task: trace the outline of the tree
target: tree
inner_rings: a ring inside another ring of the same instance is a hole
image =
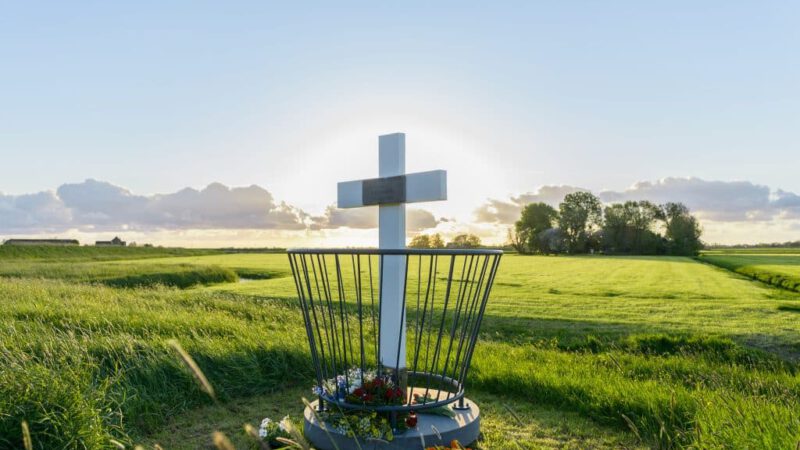
[[[408,245],[409,248],[414,248],[423,249],[430,248],[430,236],[426,234],[417,234],[411,241]]]
[[[563,232],[557,228],[551,228],[542,232],[538,236],[538,242],[543,253],[560,253],[566,250],[566,244]]]
[[[442,238],[441,234],[437,233],[436,233],[432,235],[431,234],[429,241],[429,247],[432,248],[444,248],[445,246],[444,240]]]
[[[690,214],[689,209],[684,205],[680,203],[667,203],[660,206],[660,217],[665,223],[665,234],[668,244],[668,252],[671,254],[680,255],[693,256],[698,254],[703,245],[700,239],[702,231],[696,218]]]
[[[558,223],[566,242],[569,253],[579,253],[587,251],[588,236],[595,228],[599,226],[602,218],[602,208],[599,198],[588,192],[580,191],[566,195],[563,202],[559,204],[559,212]]]
[[[454,237],[447,245],[447,247],[454,248],[472,248],[479,247],[481,244],[480,238],[473,234],[461,234]]]
[[[661,215],[659,207],[648,201],[628,201],[624,203],[609,205],[604,209],[604,223],[602,235],[602,247],[607,251],[613,253],[653,254],[663,252],[662,238],[653,230],[655,222]]]
[[[526,251],[525,245],[521,238],[519,233],[515,227],[510,227],[507,231],[507,242],[513,249],[519,253],[525,253]]]
[[[436,233],[431,235],[423,234],[419,234],[414,237],[408,245],[409,248],[444,248],[445,246],[444,242],[440,234]]]
[[[539,202],[528,204],[522,209],[520,219],[516,222],[515,227],[516,235],[519,242],[524,251],[544,253],[546,251],[538,238],[542,232],[553,227],[558,218],[558,212],[551,206],[545,203]]]

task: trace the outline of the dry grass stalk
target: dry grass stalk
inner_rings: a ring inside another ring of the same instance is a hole
[[[217,431],[212,434],[213,443],[218,450],[236,450],[231,441],[222,433]]]
[[[21,426],[22,430],[23,440],[25,450],[31,450],[33,449],[31,436],[28,424],[26,421],[22,421]]]
[[[185,351],[177,340],[171,340],[167,342],[178,352],[182,359],[182,360],[191,371],[200,384],[201,389],[209,395],[212,399],[216,401],[215,391],[210,383],[207,379],[202,371],[188,352]]]

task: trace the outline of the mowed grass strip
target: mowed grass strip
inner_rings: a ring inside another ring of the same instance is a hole
[[[800,292],[800,252],[792,254],[780,252],[769,254],[737,253],[710,253],[701,255],[700,260],[732,271],[750,278],[784,289]]]
[[[0,277],[56,279],[87,283],[96,283],[114,287],[129,288],[161,285],[182,288],[188,288],[193,286],[235,282],[239,280],[238,274],[233,269],[210,265],[166,264],[142,264],[126,266],[107,262],[76,262],[67,264],[50,261],[24,261],[0,262]]]
[[[0,245],[0,261],[17,260],[50,260],[58,262],[71,261],[101,261],[124,260],[164,257],[219,254],[222,250],[154,247],[125,247],[107,246],[103,247],[85,246],[30,245]]]

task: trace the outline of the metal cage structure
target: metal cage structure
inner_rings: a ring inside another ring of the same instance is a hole
[[[332,406],[349,410],[372,410],[392,415],[438,407],[458,402],[453,408],[464,408],[464,388],[485,310],[502,254],[500,250],[476,249],[290,249],[288,255],[303,316],[315,375],[320,409]],[[365,379],[376,376],[389,378],[403,395],[391,404],[369,404],[348,399],[347,386],[364,385]],[[402,276],[401,295],[392,297],[386,293],[387,265],[391,267],[391,259]],[[380,332],[389,328],[400,331],[394,335]],[[391,302],[398,314],[386,314]]]

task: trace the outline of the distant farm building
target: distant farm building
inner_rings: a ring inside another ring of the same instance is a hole
[[[119,246],[123,247],[126,246],[126,242],[121,240],[119,237],[115,237],[115,238],[109,241],[96,241],[95,246]]]
[[[4,242],[4,245],[41,245],[64,246],[78,246],[80,241],[73,239],[9,239]]]

